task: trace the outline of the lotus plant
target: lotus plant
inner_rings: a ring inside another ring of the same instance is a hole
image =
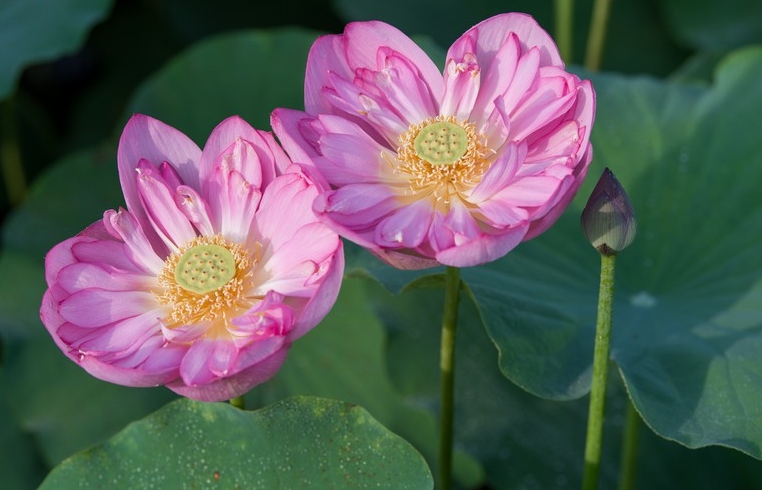
[[[443,73],[415,42],[392,26],[378,21],[350,23],[341,35],[322,36],[313,45],[308,56],[304,94],[305,111],[278,109],[272,115],[273,130],[293,160],[313,164],[324,177],[327,189],[318,196],[313,208],[328,226],[399,269],[415,269],[441,265],[464,267],[490,262],[506,254],[519,243],[539,235],[553,224],[577,192],[593,155],[589,139],[594,117],[595,96],[591,84],[566,71],[553,39],[527,14],[509,13],[487,19],[467,31],[448,49]]]
[[[120,140],[116,159],[127,208],[106,211],[102,219],[51,249],[46,258],[47,289],[41,307],[41,319],[64,354],[97,378],[128,386],[165,386],[184,396],[208,402],[237,397],[274,375],[283,362],[292,342],[314,327],[330,309],[337,296],[343,271],[343,252],[340,237],[319,221],[311,207],[319,189],[298,166],[293,165],[271,134],[256,130],[238,117],[228,118],[213,130],[202,152],[188,137],[168,125],[144,115],[135,115],[128,121]]]

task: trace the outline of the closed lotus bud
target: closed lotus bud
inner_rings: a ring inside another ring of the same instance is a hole
[[[631,244],[636,234],[637,225],[634,210],[627,194],[612,172],[606,167],[592,192],[582,213],[581,222],[585,235],[596,250],[605,255],[614,255]]]

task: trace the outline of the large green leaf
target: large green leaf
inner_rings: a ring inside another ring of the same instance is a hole
[[[434,415],[422,407],[410,406],[392,384],[387,373],[395,369],[396,360],[387,360],[385,355],[386,335],[371,304],[375,298],[389,295],[374,283],[355,278],[346,278],[336,304],[323,322],[307,335],[294,344],[282,369],[274,379],[249,393],[248,399],[258,404],[269,404],[285,397],[300,394],[334,398],[357,404],[365,408],[384,425],[410,442],[426,457],[435,473],[438,465],[437,427]],[[475,486],[483,477],[483,472],[477,463],[461,452],[455,454],[455,478],[467,488]]]
[[[520,488],[579,488],[582,477],[588,398],[564,402],[549,401],[532,396],[506,380],[493,367],[497,360],[497,352],[485,333],[474,304],[465,296],[460,305],[456,346],[455,435],[457,447],[467,450],[484,464],[489,488],[515,489]],[[401,295],[376,294],[372,302],[389,333],[388,362],[390,375],[398,389],[412,404],[434,411],[439,403],[438,353],[439,325],[443,301],[442,290],[408,290]],[[742,489],[759,488],[762,484],[762,463],[735,451],[715,447],[692,451],[657,436],[641,425],[636,479],[638,488]],[[617,488],[623,418],[626,409],[627,397],[619,376],[612,376],[608,393],[601,488]]]
[[[424,489],[433,487],[432,477],[423,459],[408,443],[385,429],[363,409],[352,404],[300,396],[254,412],[242,411],[223,403],[205,403],[180,399],[141,421],[134,423],[103,445],[72,457],[53,470],[40,488],[56,489],[85,484],[137,488],[161,487],[165,488],[221,486],[225,488],[276,489],[311,488],[358,488]]]
[[[714,444],[732,446],[758,458],[762,456],[762,430],[758,423],[762,415],[762,393],[757,386],[762,373],[762,256],[758,253],[762,243],[762,206],[757,183],[762,180],[762,153],[758,132],[762,118],[756,108],[762,104],[762,48],[740,51],[723,64],[711,89],[665,84],[652,80],[602,76],[594,78],[598,96],[597,122],[592,135],[596,159],[581,195],[553,229],[495,263],[463,271],[489,333],[501,353],[500,366],[506,376],[536,395],[562,399],[580,396],[588,390],[598,275],[598,255],[583,240],[577,219],[584,199],[604,165],[612,168],[630,194],[638,216],[639,237],[618,259],[612,358],[618,363],[634,402],[648,424],[661,435],[692,447]]]
[[[83,43],[90,28],[105,17],[110,10],[113,0],[60,0],[53,2],[42,0],[27,0],[18,2],[12,1],[0,2],[0,46],[4,46],[0,53],[0,101],[13,91],[17,79],[22,69],[33,63],[53,60],[62,55],[73,52]]]
[[[762,123],[762,115],[754,108],[762,103],[762,89],[757,82],[762,74],[762,48],[740,51],[721,64],[714,87],[695,100],[695,107],[684,116],[685,137],[667,134],[651,161],[650,170],[631,180],[632,193],[640,196],[638,208],[645,231],[630,260],[621,269],[620,334],[614,338],[612,356],[620,366],[632,397],[648,423],[661,433],[693,447],[716,444],[732,446],[758,458],[762,457],[762,393],[758,388],[762,372],[762,256],[759,252],[762,241],[762,204],[757,183],[762,179],[762,150],[757,129]],[[601,143],[599,157],[610,165],[622,158]],[[626,102],[617,96],[614,105]]]

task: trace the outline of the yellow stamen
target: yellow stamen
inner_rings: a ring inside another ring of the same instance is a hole
[[[395,172],[409,175],[410,195],[417,196],[424,194],[432,196],[437,204],[447,212],[452,195],[460,195],[477,185],[492,162],[494,151],[488,148],[486,138],[483,134],[478,134],[472,122],[458,120],[453,116],[444,116],[440,115],[410,126],[406,131],[399,136],[396,161],[390,161]]]
[[[158,277],[159,289],[154,293],[160,303],[169,308],[169,314],[164,320],[168,329],[191,324],[205,323],[209,325],[209,333],[225,328],[230,319],[241,314],[250,308],[259,299],[248,295],[252,288],[253,267],[258,263],[258,249],[252,256],[241,244],[229,242],[219,235],[197,237],[166,259],[164,267]]]

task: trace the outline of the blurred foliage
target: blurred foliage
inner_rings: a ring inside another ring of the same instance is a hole
[[[55,4],[1,0],[0,9],[1,122],[0,145],[16,134],[29,190],[26,202],[11,210],[5,179],[0,193],[3,222],[0,295],[0,471],[6,488],[33,488],[63,458],[107,439],[176,397],[164,389],[136,390],[112,386],[91,378],[58,352],[40,324],[37,309],[44,286],[42,257],[49,248],[123,203],[116,176],[115,141],[131,112],[146,112],[189,134],[200,145],[220,119],[236,112],[263,130],[274,106],[300,107],[304,63],[310,43],[320,32],[340,32],[347,21],[374,18],[390,22],[439,53],[472,24],[503,10],[527,11],[553,33],[552,1],[300,0],[284,5],[230,0],[67,0]],[[760,458],[760,380],[762,376],[762,264],[759,253],[762,214],[757,187],[762,177],[762,154],[757,145],[761,103],[762,51],[744,46],[762,41],[760,1],[619,0],[613,2],[602,73],[593,77],[598,95],[598,114],[593,136],[596,158],[590,173],[596,177],[605,164],[613,168],[635,203],[641,234],[620,260],[612,355],[623,376],[612,380],[603,478],[607,488],[615,484],[622,413],[629,393],[650,428],[642,427],[638,488],[762,488],[760,463],[738,451],[715,447],[691,451],[666,439],[692,447],[722,444]],[[458,344],[457,477],[465,488],[552,488],[578,485],[587,393],[597,282],[596,255],[583,240],[577,217],[594,177],[555,228],[493,265],[463,271],[469,294],[464,298]],[[330,397],[362,405],[374,418],[412,443],[435,470],[438,323],[441,299],[437,270],[420,273],[392,271],[351,245],[347,249],[349,275],[337,309],[316,330],[296,344],[279,376],[246,396],[249,403],[259,407],[296,394]],[[576,1],[572,65],[582,60],[592,0]],[[393,297],[368,276],[402,295]],[[31,23],[31,8],[46,14]]]

